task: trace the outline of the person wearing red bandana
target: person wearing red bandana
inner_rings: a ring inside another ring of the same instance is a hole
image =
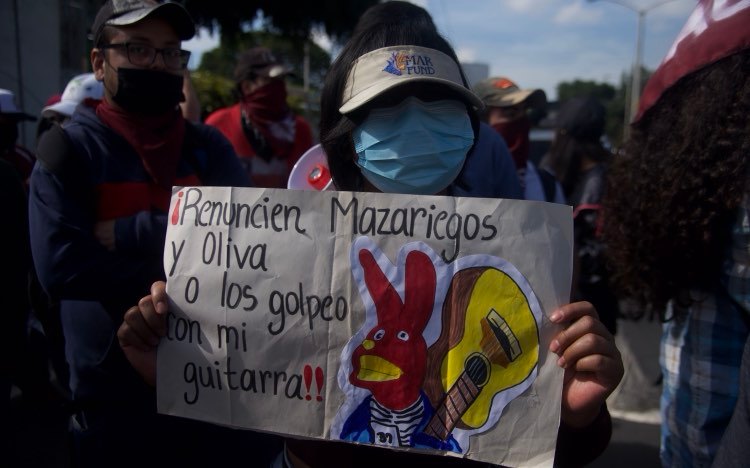
[[[474,91],[486,105],[481,118],[503,137],[512,155],[524,195],[524,199],[560,203],[566,203],[562,188],[559,183],[549,171],[539,168],[529,159],[531,122],[527,112],[532,109],[541,110],[547,106],[547,100],[544,91],[537,89],[520,89],[517,84],[505,77],[490,77],[475,84]]]
[[[284,79],[291,72],[273,54],[267,47],[254,47],[240,55],[235,71],[236,91],[240,98],[239,102],[229,107],[218,109],[206,118],[206,124],[216,127],[229,139],[256,186],[274,188],[286,188],[289,175],[295,163],[313,144],[311,127],[303,117],[294,114],[287,105],[287,91]]]
[[[152,281],[165,278],[162,261],[172,187],[189,185],[246,186],[250,183],[228,141],[214,128],[186,121],[178,106],[183,98],[183,78],[190,53],[181,49],[181,41],[191,38],[195,30],[193,20],[181,4],[148,0],[109,0],[100,8],[91,29],[94,42],[90,55],[94,76],[103,84],[104,98],[98,106],[78,106],[69,121],[46,132],[38,145],[38,161],[31,176],[29,210],[32,252],[41,285],[51,298],[59,302],[75,412],[71,422],[75,466],[208,466],[225,464],[225,446],[239,444],[257,449],[258,458],[270,441],[256,442],[255,433],[240,433],[157,414],[155,391],[132,372],[114,336],[127,307],[148,291]],[[122,450],[135,433],[145,445],[141,451]],[[157,455],[144,461],[143,452]],[[176,447],[164,452],[163,447]]]

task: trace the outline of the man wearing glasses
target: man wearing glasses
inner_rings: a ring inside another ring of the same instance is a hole
[[[194,36],[194,23],[185,9],[177,3],[158,3],[152,0],[110,0],[99,10],[91,30],[94,42],[90,57],[96,79],[104,83],[104,99],[95,109],[79,105],[68,124],[49,130],[39,144],[37,164],[31,177],[30,218],[32,250],[38,275],[46,292],[59,303],[75,410],[72,422],[75,466],[212,466],[227,463],[231,446],[244,446],[255,452],[265,447],[277,452],[269,441],[257,442],[256,435],[156,414],[155,392],[128,365],[114,336],[127,308],[147,293],[153,281],[164,278],[162,263],[168,209],[173,185],[247,186],[249,181],[228,141],[214,128],[187,122],[178,108],[182,97],[183,76],[190,53],[181,49],[181,42]],[[138,438],[139,451],[127,449],[132,438]]]

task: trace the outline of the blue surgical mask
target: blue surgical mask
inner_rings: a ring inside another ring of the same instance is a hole
[[[474,141],[474,134],[465,104],[456,100],[447,100],[424,102],[411,96],[395,107],[374,109],[353,132],[353,141],[358,157],[356,162],[365,178],[381,192],[411,194],[435,194],[446,188],[460,173],[467,154]]]

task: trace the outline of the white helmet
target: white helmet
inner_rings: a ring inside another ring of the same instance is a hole
[[[92,99],[99,100],[103,99],[103,94],[104,90],[102,82],[96,80],[93,73],[85,73],[77,76],[70,80],[66,86],[60,101],[42,109],[42,117],[51,117],[55,113],[70,117],[78,104],[82,102],[86,99]]]

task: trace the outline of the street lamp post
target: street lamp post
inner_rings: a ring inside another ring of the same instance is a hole
[[[644,8],[637,8],[626,2],[619,0],[587,0],[591,3],[599,1],[605,1],[617,4],[636,12],[637,16],[637,29],[635,59],[632,67],[630,91],[629,93],[630,102],[625,104],[624,133],[624,139],[627,139],[629,132],[629,124],[631,119],[637,112],[640,97],[641,87],[641,78],[643,41],[645,17],[648,12],[656,8],[675,0],[663,0]]]
[[[642,68],[641,64],[642,60],[643,42],[643,35],[645,15],[648,10],[640,10],[636,12],[638,13],[636,48],[634,68],[632,74],[630,109],[630,118],[626,124],[626,128],[628,128],[629,121],[633,119],[637,112],[639,103],[641,88],[641,74]],[[657,6],[659,5],[654,5],[651,9]]]

